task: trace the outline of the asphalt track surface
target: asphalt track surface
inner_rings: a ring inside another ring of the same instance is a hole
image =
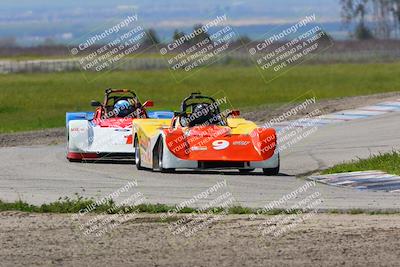
[[[82,196],[99,198],[107,195],[126,185],[128,181],[137,180],[138,187],[120,196],[127,197],[134,192],[140,191],[149,203],[177,204],[189,199],[225,179],[228,186],[220,191],[229,191],[235,199],[235,204],[248,207],[261,207],[286,195],[304,185],[308,181],[303,178],[296,178],[297,175],[328,167],[341,162],[361,157],[367,157],[371,154],[400,149],[400,111],[383,115],[321,127],[314,133],[281,154],[281,172],[279,176],[266,177],[258,171],[246,176],[235,171],[225,172],[194,172],[185,171],[172,174],[167,174],[148,171],[138,171],[133,164],[75,163],[69,163],[65,158],[65,145],[49,146],[8,147],[0,148],[0,200],[13,201],[20,199],[36,204],[54,201],[61,197],[67,196],[72,197],[76,193]],[[351,209],[358,208],[372,210],[392,209],[400,210],[400,193],[361,191],[349,188],[340,188],[317,183],[305,193],[319,192],[323,201],[320,209]],[[193,206],[201,205],[214,197],[210,195],[207,200],[199,200]],[[297,201],[292,199],[282,206],[289,206]]]

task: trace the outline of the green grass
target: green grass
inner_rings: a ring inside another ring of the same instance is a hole
[[[17,211],[37,213],[58,213],[62,214],[69,213],[77,213],[95,202],[94,200],[81,197],[77,197],[73,199],[65,197],[51,203],[39,205],[32,205],[20,200],[15,202],[5,202],[0,199],[0,212],[5,211]],[[116,208],[113,202],[110,201],[89,212],[95,214],[104,213],[108,214],[127,213],[137,212],[154,214],[165,213],[176,208],[173,206],[162,204],[143,204],[133,207],[120,206]],[[261,213],[257,213],[258,209],[250,208],[239,206],[231,206],[225,214],[230,214],[249,215],[253,214],[264,215],[297,214],[299,210],[292,210],[289,212],[284,209],[275,209]],[[359,214],[380,215],[399,214],[399,210],[369,210],[359,209],[339,210],[334,209],[321,211],[319,213],[338,214],[346,214],[355,215]],[[178,214],[193,213],[206,213],[219,214],[225,210],[221,208],[212,208],[200,211],[195,208],[187,207],[179,211]],[[180,217],[174,216],[170,216],[161,222],[175,221]]]
[[[72,199],[67,197],[61,198],[57,201],[47,204],[43,204],[39,206],[35,205],[32,205],[20,200],[15,202],[5,202],[0,199],[0,212],[14,210],[19,211],[41,213],[76,213],[84,209],[94,203],[94,199],[89,199],[78,196]],[[145,213],[165,213],[176,208],[173,206],[162,204],[141,204],[134,207],[129,207],[123,206],[115,208],[113,200],[108,202],[93,209],[90,213],[106,213],[113,214],[137,211]],[[255,209],[241,207],[239,206],[231,206],[228,211],[229,214],[252,214],[257,213]],[[177,212],[182,214],[189,213],[199,212],[196,208],[186,207]],[[217,214],[223,212],[224,208],[211,208],[200,212],[203,213],[211,212]],[[266,214],[279,214],[285,211],[283,210],[272,210]]]
[[[96,201],[92,198],[85,198],[76,194],[74,198],[64,197],[48,204],[36,205],[29,204],[21,200],[14,202],[5,202],[0,199],[0,211],[19,211],[39,213],[77,213],[87,207],[89,207]],[[165,213],[175,209],[175,206],[162,204],[142,204],[135,206],[116,206],[114,200],[109,200],[109,201],[90,210],[90,213],[103,213],[116,214],[121,212],[124,213],[129,213],[139,211],[139,212],[155,214],[158,213]],[[184,207],[177,212],[181,214],[190,213],[211,213],[218,214],[226,211],[220,207],[214,207],[204,210],[199,210],[196,208],[188,207]],[[231,206],[228,210],[227,214],[257,214],[258,209],[236,206]],[[298,210],[287,211],[284,209],[274,209],[263,213],[266,215],[275,215],[284,213],[291,214],[298,212]]]
[[[400,175],[400,152],[393,151],[393,152],[371,156],[371,158],[354,160],[350,162],[346,163],[339,164],[333,167],[323,171],[322,174],[327,174],[349,172],[357,171],[380,170],[392,174]]]
[[[14,210],[27,212],[44,213],[76,213],[84,209],[94,203],[94,200],[85,198],[79,197],[73,199],[66,197],[58,199],[60,200],[47,204],[43,204],[39,206],[35,205],[32,205],[20,200],[15,202],[5,202],[0,199],[0,211],[7,211]],[[134,210],[139,210],[140,212],[153,213],[159,213],[166,212],[174,207],[161,204],[142,204],[130,209],[129,209],[131,213]],[[124,212],[126,207],[122,207],[114,208],[114,204],[112,200],[102,205],[98,206],[91,213],[106,213],[115,214],[121,211]],[[182,213],[192,212],[195,209],[185,209]]]
[[[400,82],[400,62],[391,64],[348,64],[326,65],[303,65],[295,67],[279,78],[269,83],[265,83],[255,67],[236,67],[232,66],[207,68],[195,73],[181,72],[177,74],[178,81],[190,74],[191,76],[179,83],[174,80],[170,72],[166,70],[120,71],[106,73],[99,77],[93,73],[86,73],[87,79],[80,72],[60,73],[9,74],[0,76],[0,133],[40,129],[65,126],[65,111],[88,111],[93,110],[89,105],[91,99],[102,100],[105,87],[134,89],[142,100],[153,99],[158,109],[177,109],[182,99],[192,91],[201,91],[207,94],[212,94],[221,90],[226,93],[230,101],[235,108],[246,108],[269,104],[275,104],[289,102],[295,99],[299,101],[313,94],[319,99],[362,95],[396,91]],[[92,82],[86,81],[98,77]]]

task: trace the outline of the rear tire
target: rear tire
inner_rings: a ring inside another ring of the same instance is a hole
[[[280,170],[280,155],[278,155],[278,163],[277,167],[273,168],[263,168],[263,171],[264,175],[271,176],[278,175]]]
[[[156,159],[157,161],[157,168],[160,172],[165,173],[170,173],[175,171],[175,169],[171,168],[164,168],[163,165],[163,146],[163,140],[161,137],[158,142],[157,153]]]
[[[136,135],[134,140],[135,154],[135,163],[136,167],[138,170],[142,170],[144,169],[141,164],[141,159],[140,148],[138,138]]]

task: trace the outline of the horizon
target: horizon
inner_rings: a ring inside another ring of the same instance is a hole
[[[209,0],[189,3],[181,0],[173,0],[166,3],[160,0],[149,3],[143,0],[132,1],[120,0],[111,2],[103,0],[82,3],[76,0],[68,1],[64,0],[55,2],[44,0],[33,1],[29,0],[15,1],[5,0],[2,4],[2,9],[0,13],[0,38],[15,38],[19,46],[31,46],[40,44],[49,39],[60,44],[68,44],[99,27],[120,19],[128,14],[137,14],[143,28],[154,29],[161,41],[168,41],[172,39],[172,34],[175,29],[186,32],[191,31],[194,25],[207,22],[217,15],[225,13],[228,17],[228,24],[234,27],[241,36],[246,36],[252,39],[257,39],[275,27],[289,25],[312,13],[316,14],[316,22],[329,34],[336,39],[347,39],[347,31],[342,27],[339,2],[335,0],[326,0],[322,6],[320,2],[315,0],[288,0],[276,2],[270,0],[232,1],[223,0],[216,4]]]

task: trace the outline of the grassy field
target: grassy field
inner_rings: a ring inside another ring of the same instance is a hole
[[[394,152],[376,155],[375,155],[367,159],[361,159],[357,160],[347,163],[340,164],[333,167],[324,171],[323,174],[341,173],[346,172],[358,171],[379,170],[384,171],[390,174],[400,175],[400,152],[392,151]]]
[[[91,99],[102,100],[105,87],[134,89],[143,101],[147,99],[154,99],[157,109],[177,109],[183,97],[194,91],[212,94],[222,90],[235,108],[245,108],[268,104],[290,102],[297,98],[298,101],[309,96],[304,93],[310,92],[320,99],[388,92],[399,90],[400,78],[400,63],[387,64],[302,65],[301,65],[292,69],[282,76],[271,82],[265,83],[255,67],[217,67],[207,68],[195,73],[178,72],[178,80],[190,74],[191,76],[179,83],[174,80],[169,71],[165,70],[132,71],[128,72],[119,71],[104,74],[92,82],[86,82],[99,74],[87,73],[86,79],[81,72],[64,73],[20,74],[14,74],[0,75],[0,133],[30,130],[64,126],[65,111],[86,111],[93,110],[89,105]]]

